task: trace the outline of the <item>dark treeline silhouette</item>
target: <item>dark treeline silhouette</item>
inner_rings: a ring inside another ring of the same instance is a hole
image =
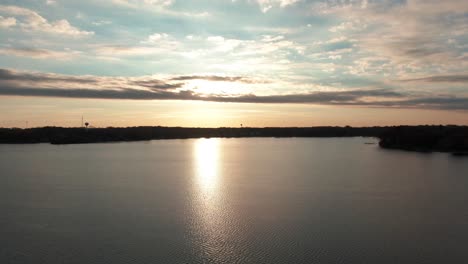
[[[429,152],[433,151],[444,152],[452,152],[456,155],[468,155],[468,126],[398,126],[384,131],[380,136],[380,140],[379,145],[384,148],[399,149],[412,151]]]
[[[387,128],[381,127],[365,127],[361,128],[345,127],[314,127],[302,128],[296,127],[280,128],[276,127],[256,128],[242,127],[244,128],[200,128],[166,127],[156,126],[156,127],[98,128],[72,128],[50,127],[23,129],[15,128],[0,128],[0,143],[41,143],[64,144],[87,143],[124,141],[134,141],[164,139],[179,139],[209,137],[354,137],[358,136],[369,137],[377,137]]]
[[[376,137],[380,139],[379,145],[384,148],[389,148],[420,151],[468,152],[468,126],[406,126],[384,127],[292,127],[280,128],[276,127],[254,128],[245,127],[241,128],[198,128],[168,127],[154,126],[156,127],[98,128],[72,128],[50,127],[23,129],[15,128],[0,128],[0,143],[39,143],[68,144],[147,140],[166,139],[179,139],[209,137],[329,137]]]

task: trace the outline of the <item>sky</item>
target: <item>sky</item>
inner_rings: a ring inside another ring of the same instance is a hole
[[[353,126],[443,124],[468,125],[468,3],[463,0],[184,0],[1,0],[0,5],[0,127],[80,126],[82,117],[96,127],[153,125],[202,127],[243,126]]]

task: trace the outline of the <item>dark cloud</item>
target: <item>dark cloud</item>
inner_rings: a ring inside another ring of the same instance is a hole
[[[169,90],[159,89],[133,89],[129,88],[113,89],[104,88],[96,89],[57,88],[39,87],[31,87],[8,85],[2,85],[0,81],[0,95],[34,96],[51,97],[80,98],[119,99],[142,100],[195,100],[219,102],[258,103],[297,103],[336,104],[359,104],[360,100],[365,97],[380,97],[384,98],[393,97],[401,97],[402,95],[393,91],[381,90],[360,90],[337,92],[319,92],[299,94],[274,95],[258,96],[253,94],[237,96],[206,96],[197,94],[191,91],[181,91],[177,92]],[[157,84],[162,86],[164,84]]]
[[[185,84],[183,83],[169,84],[169,83],[159,80],[154,79],[152,80],[143,80],[130,82],[135,85],[144,87],[156,90],[171,90],[175,89],[180,88]]]
[[[220,81],[231,82],[254,83],[268,83],[267,81],[255,80],[240,76],[229,77],[212,75],[208,76],[188,75],[181,76],[177,76],[169,79],[169,81],[177,81],[177,83],[169,83],[166,81],[156,79],[134,80],[128,80],[127,84],[134,85],[157,90],[170,90],[180,88],[184,85],[183,81],[194,80]],[[80,76],[78,77],[74,76],[60,75],[37,73],[18,72],[5,69],[0,69],[0,81],[20,81],[43,82],[65,82],[87,84],[97,83],[100,81],[98,77],[86,76]]]
[[[21,87],[12,87],[0,85],[0,95],[32,96],[49,97],[76,98],[108,99],[118,99],[141,100],[173,99],[174,100],[196,100],[196,97],[193,96],[192,92],[184,91],[178,93],[174,92],[157,91],[134,89],[85,89],[63,88],[43,88]]]
[[[345,105],[384,107],[421,108],[461,110],[468,110],[468,98],[462,97],[444,97],[424,98],[410,97],[390,89],[377,89],[317,92],[296,94],[268,95],[261,96],[252,94],[227,96],[223,95],[204,95],[188,90],[180,90],[183,86],[183,82],[173,84],[162,80],[152,79],[121,78],[101,77],[74,77],[62,75],[27,73],[21,73],[8,70],[0,69],[0,95],[75,98],[113,99],[130,100],[192,100],[218,102],[247,103],[308,104]],[[181,76],[170,79],[180,81],[189,79],[197,76]],[[455,80],[454,76],[437,76],[437,80]],[[464,77],[457,76],[460,81]],[[70,82],[74,83],[70,86]]]
[[[467,83],[468,81],[468,75],[464,74],[466,75],[451,75],[435,76],[431,76],[420,78],[411,79],[399,80],[402,82],[415,82],[419,81],[424,82],[446,82],[463,83]]]
[[[444,51],[439,49],[429,48],[422,47],[418,46],[419,47],[407,47],[399,50],[401,51],[406,55],[410,57],[416,57],[429,56],[437,54],[441,54],[445,52]]]
[[[426,97],[422,98],[417,98],[400,100],[369,102],[359,102],[358,105],[365,106],[377,107],[400,108],[428,109],[451,110],[464,110],[468,111],[468,97]],[[356,105],[356,103],[348,103],[344,102],[340,105]]]
[[[411,107],[430,108],[450,110],[468,110],[468,97],[435,97],[433,98],[422,98],[412,99],[404,101],[401,105]]]
[[[434,109],[461,110],[468,110],[468,98],[444,97],[430,98],[402,99],[403,95],[395,92],[383,90],[360,90],[337,92],[320,92],[301,94],[271,95],[264,96],[248,95],[226,97],[228,96],[204,96],[196,94],[191,91],[182,91],[178,92],[132,89],[82,89],[48,88],[37,88],[11,87],[0,85],[0,95],[31,96],[52,97],[75,98],[110,99],[135,100],[190,100],[239,103],[290,103],[340,105],[372,106],[381,107],[427,108]],[[362,99],[365,97],[375,97],[381,99],[378,101],[366,101]],[[401,99],[389,101],[389,97]]]
[[[58,81],[63,82],[86,83],[96,83],[98,80],[88,77],[89,78],[83,77],[59,76],[48,74],[33,73],[15,72],[10,70],[4,69],[0,69],[0,81],[19,81],[42,82],[56,82]]]
[[[263,96],[249,95],[233,97],[210,97],[205,99],[212,101],[225,102],[259,103],[305,103],[328,104],[340,104],[344,103],[355,104],[359,104],[359,103],[363,97],[401,97],[402,95],[398,93],[385,90],[378,89],[374,90],[357,90],[337,92],[319,92],[299,94],[273,95]]]

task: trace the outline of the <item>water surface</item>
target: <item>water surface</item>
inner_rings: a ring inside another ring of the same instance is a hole
[[[426,154],[381,149],[364,143],[376,140],[359,138],[298,139],[249,138],[245,139],[211,139],[165,140],[144,142],[55,146],[47,144],[27,145],[0,145],[0,263],[286,263],[468,263],[468,160],[440,153]]]

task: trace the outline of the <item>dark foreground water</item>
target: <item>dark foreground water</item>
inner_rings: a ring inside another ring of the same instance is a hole
[[[82,263],[301,263],[409,263],[468,263],[468,159],[452,157],[446,154],[423,154],[379,149],[377,145],[363,144],[375,139],[349,138],[335,139],[210,139],[176,140],[127,143],[56,146],[46,144],[32,145],[0,145],[0,263]]]

